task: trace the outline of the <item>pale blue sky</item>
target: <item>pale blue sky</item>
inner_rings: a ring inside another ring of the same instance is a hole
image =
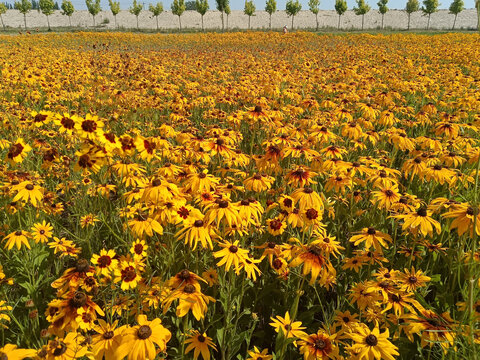
[[[389,0],[388,7],[391,9],[404,9],[407,0]],[[320,9],[333,10],[334,6],[335,0],[320,0]],[[243,10],[244,0],[230,0],[230,6],[232,10]],[[77,10],[86,9],[84,0],[71,0]],[[122,9],[127,9],[130,7],[133,0],[119,0]],[[265,0],[254,0],[257,10],[264,10],[265,6]],[[447,9],[453,0],[439,0],[441,9]],[[287,0],[277,0],[277,10],[285,10],[285,4]],[[464,0],[465,6],[467,9],[474,8],[474,0]],[[161,0],[166,10],[170,10],[170,6],[173,0]],[[378,8],[376,4],[379,0],[367,0],[367,3],[374,9]],[[302,6],[302,10],[308,10],[308,0],[300,0]],[[151,3],[155,3],[159,0],[136,0],[142,3],[148,4]],[[104,9],[108,9],[108,0],[101,0],[103,10]],[[356,5],[355,0],[347,0],[349,9]],[[209,0],[210,9],[215,9],[216,4],[215,0]],[[5,1],[13,3],[13,0],[7,0]],[[56,0],[60,3],[61,3],[61,0]],[[421,5],[422,0],[419,0]]]

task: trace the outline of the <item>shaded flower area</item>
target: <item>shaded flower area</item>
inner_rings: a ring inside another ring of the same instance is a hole
[[[480,62],[479,34],[412,35],[338,35],[252,33],[161,35],[81,32],[72,34],[0,36],[0,294],[1,359],[75,360],[234,359],[280,360],[295,359],[480,359]]]

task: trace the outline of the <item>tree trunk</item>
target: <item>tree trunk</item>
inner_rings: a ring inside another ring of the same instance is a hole
[[[382,14],[382,24],[381,25],[383,31],[384,28],[384,14]]]
[[[226,29],[228,32],[229,24],[229,16],[227,13],[226,25]]]
[[[48,31],[51,31],[49,20],[49,16],[48,15],[46,16],[47,18]]]
[[[248,19],[248,30],[250,30],[250,24],[251,16],[249,16]]]
[[[26,14],[24,12],[23,16],[24,14],[24,20],[25,30],[27,30],[26,18]]]
[[[362,32],[364,29],[364,14],[362,14]]]
[[[294,26],[294,15],[292,15],[292,23],[291,28],[293,32]]]
[[[224,13],[222,10],[221,15],[222,27],[222,31],[223,33],[225,29],[224,28]]]
[[[72,27],[71,22],[71,16],[72,15],[68,16],[69,20],[69,24],[71,28]]]
[[[429,29],[430,18],[431,14],[428,14],[427,29],[428,31]]]
[[[136,16],[137,26],[137,30],[139,30],[139,26],[138,15]]]
[[[0,13],[0,18],[2,25],[4,32],[5,30],[5,26],[2,15]]]
[[[411,29],[410,28],[410,18],[411,14],[410,13],[406,14],[408,15],[408,23],[407,30]]]
[[[95,28],[95,15],[91,15],[93,16],[93,25]]]
[[[317,32],[319,28],[318,15],[318,11],[316,14],[316,30]]]
[[[452,30],[454,30],[457,16],[457,14],[455,14],[454,22],[453,23]]]
[[[182,30],[181,21],[181,17],[179,14],[178,18],[179,16],[179,26],[180,32]]]
[[[114,14],[114,25],[116,29],[117,27],[116,14],[115,16]]]
[[[156,24],[157,32],[159,29],[158,20],[158,16],[156,16]]]
[[[480,0],[477,0],[477,28],[480,33]]]
[[[271,22],[272,14],[269,14],[269,29],[271,30],[272,29]]]
[[[340,26],[341,14],[339,14],[338,24],[337,28],[340,29]]]
[[[204,31],[204,15],[201,15],[201,21],[202,27],[202,31]]]

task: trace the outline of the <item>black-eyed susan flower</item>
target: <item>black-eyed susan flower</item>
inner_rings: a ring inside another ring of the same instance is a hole
[[[29,233],[21,230],[10,233],[2,240],[6,241],[5,248],[7,248],[7,250],[11,250],[15,245],[19,251],[23,245],[25,245],[29,250],[31,247],[28,240]]]
[[[160,319],[156,318],[149,322],[146,315],[138,315],[137,320],[138,325],[125,329],[121,335],[121,343],[115,355],[116,356],[121,359],[127,356],[129,360],[141,360],[154,359],[157,355],[157,348],[159,352],[165,352],[167,345],[171,338],[171,332],[163,326]]]
[[[91,260],[93,265],[95,265],[95,271],[98,276],[102,276],[107,278],[111,278],[113,273],[117,268],[118,264],[118,260],[116,258],[116,254],[114,250],[110,250],[102,249],[99,254],[93,254]]]
[[[308,335],[303,331],[307,327],[303,327],[301,321],[294,321],[294,319],[291,319],[288,310],[283,317],[277,315],[275,318],[271,317],[272,322],[269,324],[274,328],[276,332],[282,331],[283,335],[287,338],[302,338]]]
[[[53,226],[49,223],[47,223],[44,219],[43,222],[34,224],[32,228],[31,229],[31,234],[33,238],[36,243],[46,243],[52,236]]]
[[[14,202],[20,201],[29,202],[36,207],[40,205],[43,197],[44,189],[41,187],[32,183],[31,181],[24,181],[12,187],[12,191],[17,192],[13,199]]]
[[[300,353],[304,355],[304,360],[317,360],[336,359],[339,353],[337,345],[335,340],[337,336],[336,334],[330,335],[323,331],[324,330],[320,330],[316,333],[305,336],[298,342],[299,348]]]
[[[92,336],[92,343],[91,341],[93,356],[97,359],[114,360],[116,357],[116,353],[122,343],[122,337],[121,335],[125,327],[117,327],[119,320],[115,321],[111,324],[99,318],[98,323],[99,324],[92,327],[96,334]]]
[[[394,360],[394,356],[399,355],[397,347],[388,340],[390,334],[388,328],[382,334],[377,326],[371,331],[365,324],[360,324],[363,326],[358,326],[349,334],[350,338],[356,343],[351,347],[355,350],[357,350],[358,358],[360,360],[366,359],[367,360],[377,359]]]
[[[28,153],[32,150],[31,146],[24,142],[23,138],[18,138],[11,146],[7,154],[7,161],[8,161],[13,164],[20,163],[24,162],[23,161],[26,157]]]
[[[248,355],[249,357],[245,360],[272,360],[273,358],[273,356],[272,355],[268,355],[268,349],[263,349],[261,352],[255,345],[253,349],[248,351]]]
[[[239,245],[239,241],[237,240],[233,242],[226,241],[218,244],[223,249],[213,253],[215,258],[221,258],[217,265],[218,266],[225,265],[225,269],[227,272],[231,268],[232,264],[236,270],[239,268],[241,264],[245,263],[245,260],[248,255],[248,250],[242,249]]]
[[[384,248],[388,248],[388,243],[393,241],[389,235],[377,230],[373,227],[369,227],[362,229],[361,233],[350,238],[350,242],[354,243],[355,246],[357,246],[361,243],[364,243],[366,250],[369,250],[372,246],[375,250],[380,251]]]
[[[201,333],[197,330],[192,330],[185,340],[185,344],[189,344],[188,345],[185,350],[185,354],[189,353],[190,351],[194,350],[193,358],[195,360],[201,355],[204,360],[210,360],[210,348],[216,352],[216,347],[212,340],[212,338],[208,337],[206,333]]]
[[[36,356],[37,355],[37,351],[33,349],[28,349],[18,348],[16,345],[12,344],[5,344],[4,346],[0,348],[0,359],[11,360],[22,360],[26,358],[32,357],[32,358]]]

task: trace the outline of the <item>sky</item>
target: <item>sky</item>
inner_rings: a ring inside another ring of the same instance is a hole
[[[389,9],[404,9],[407,0],[389,0],[388,5]],[[334,6],[335,0],[320,0],[320,9],[327,10],[333,10]],[[230,0],[230,6],[232,10],[243,10],[244,4],[244,0]],[[79,10],[83,10],[86,9],[85,2],[84,0],[71,0],[75,8]],[[440,5],[439,9],[447,9],[453,0],[439,0]],[[122,9],[127,9],[130,7],[133,0],[119,0]],[[265,0],[254,0],[257,10],[264,10],[265,6]],[[277,0],[277,10],[285,10],[285,4],[287,0]],[[469,9],[474,8],[474,0],[464,0],[465,8]],[[376,4],[379,0],[366,0],[373,10],[379,8]],[[166,10],[170,10],[170,6],[173,0],[160,0],[162,2]],[[308,0],[299,0],[302,5],[302,10],[308,10]],[[108,0],[101,0],[102,9],[108,10]],[[348,8],[350,9],[354,7],[356,3],[355,0],[347,0]],[[155,3],[159,0],[136,0],[147,5],[150,3]],[[215,0],[209,0],[210,9],[215,9],[216,4]],[[13,3],[13,0],[7,0],[5,1]],[[62,0],[55,0],[60,4]],[[423,0],[419,0],[420,5]]]

